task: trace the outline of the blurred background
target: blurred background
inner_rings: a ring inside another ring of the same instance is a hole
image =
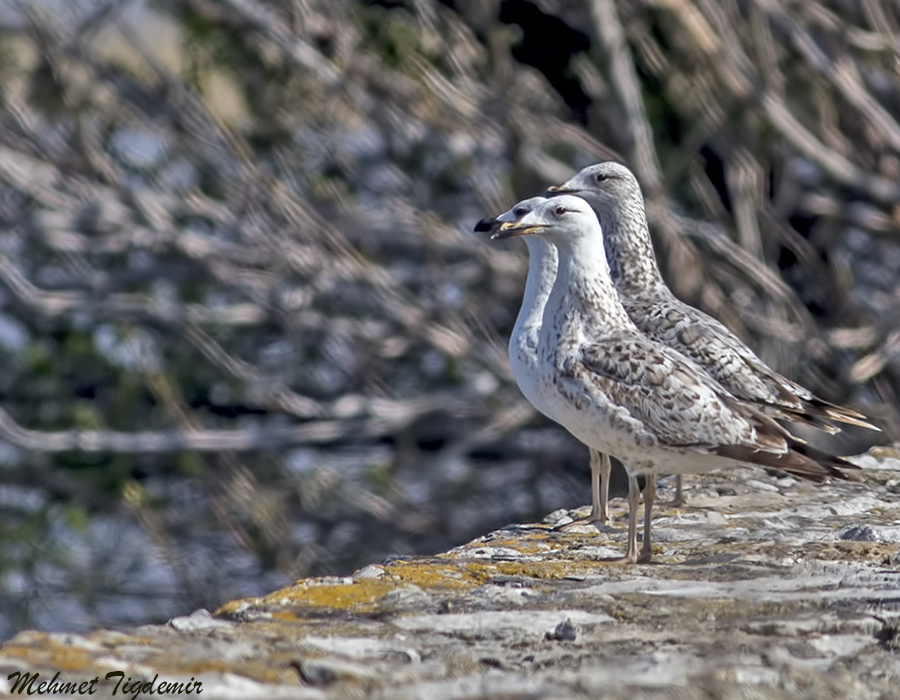
[[[821,445],[847,455],[900,437],[900,5],[880,0],[568,0],[178,0],[0,1],[0,557],[0,641],[27,627],[65,631],[159,621],[243,595],[261,594],[301,576],[344,573],[392,554],[434,553],[502,525],[589,503],[587,449],[532,411],[513,384],[505,353],[524,282],[526,251],[519,242],[492,243],[471,232],[473,224],[599,160],[622,159],[642,181],[660,263],[675,293],[724,321],[776,368],[828,399],[860,408],[886,431],[883,436],[849,430]]]

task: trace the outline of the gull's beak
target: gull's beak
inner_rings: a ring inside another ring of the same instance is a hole
[[[499,229],[492,233],[491,240],[500,240],[518,236],[528,235],[537,233],[548,227],[540,224],[526,225],[522,225],[516,222],[504,222],[499,225]]]
[[[552,195],[577,194],[582,190],[574,188],[569,188],[562,186],[549,186],[546,191]]]
[[[490,232],[495,231],[498,227],[500,223],[495,219],[482,219],[475,225],[474,230],[476,232]]]

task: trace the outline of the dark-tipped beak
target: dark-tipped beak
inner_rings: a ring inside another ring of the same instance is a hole
[[[562,186],[549,186],[545,192],[550,196],[562,195],[567,194],[578,194],[581,190],[573,188],[569,188]]]
[[[528,235],[537,233],[546,228],[546,225],[522,225],[518,223],[510,222],[504,222],[500,224],[498,229],[494,231],[490,238],[493,240],[500,240],[520,236]]]
[[[477,232],[491,232],[497,229],[501,222],[499,222],[495,219],[482,219],[475,224],[474,231]]]

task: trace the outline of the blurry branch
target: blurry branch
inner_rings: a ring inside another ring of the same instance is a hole
[[[772,0],[753,0],[757,5],[763,8],[772,20],[774,24],[790,36],[795,47],[813,68],[826,78],[851,105],[877,128],[895,152],[900,152],[900,126],[882,105],[865,89],[854,66],[846,60],[835,62],[831,61],[809,33],[797,22],[791,18],[782,6]]]
[[[591,11],[599,47],[609,63],[610,81],[619,106],[622,112],[621,121],[629,133],[629,158],[648,198],[655,198],[662,184],[658,160],[653,143],[652,130],[646,116],[638,79],[631,54],[626,41],[626,35],[618,16],[615,0],[591,0]]]
[[[747,280],[761,280],[760,286],[768,293],[789,304],[797,316],[800,305],[794,294],[762,262],[761,241],[755,211],[761,197],[761,173],[758,165],[749,153],[737,154],[741,166],[728,171],[741,174],[732,184],[737,205],[735,218],[745,251],[733,244],[723,235],[716,236],[712,239],[700,232],[707,230],[702,222],[669,214],[670,203],[665,200],[662,192],[663,180],[633,58],[626,43],[626,33],[620,21],[614,0],[591,0],[591,12],[600,47],[609,65],[610,83],[628,135],[629,160],[634,166],[647,198],[649,220],[662,230],[671,257],[677,260],[691,259],[692,265],[676,264],[678,270],[697,269],[699,260],[691,239],[698,238],[714,244],[707,247],[747,275]],[[763,324],[759,316],[741,308],[737,309],[745,323],[751,319],[756,329],[785,340],[798,339],[803,333],[795,328],[786,334],[789,324]],[[676,287],[684,295],[692,295],[692,288],[703,284],[701,278],[688,279],[683,273],[676,281]]]
[[[859,359],[852,367],[850,375],[853,380],[861,383],[869,380],[884,370],[889,363],[900,358],[900,331],[891,332],[878,350]]]
[[[431,411],[465,411],[468,407],[457,401],[449,401],[444,397],[429,396],[404,402],[395,402],[375,418],[324,420],[293,426],[261,425],[223,430],[185,430],[124,432],[111,430],[68,430],[64,431],[30,430],[19,425],[8,412],[0,407],[0,438],[19,448],[40,452],[61,452],[68,451],[160,454],[187,451],[211,453],[240,452],[270,452],[301,445],[324,445],[339,442],[364,442],[395,433],[424,413]]]
[[[892,52],[900,57],[900,40],[889,31],[882,31],[887,23],[881,23],[883,29],[878,31],[871,31],[865,30],[847,21],[847,17],[841,17],[819,3],[808,3],[801,8],[804,12],[804,19],[808,20],[810,24],[843,35],[852,46],[869,52]]]
[[[0,279],[21,302],[35,311],[48,316],[78,313],[86,314],[98,320],[129,322],[143,322],[152,321],[183,329],[186,338],[214,365],[251,387],[251,392],[274,403],[277,408],[301,418],[336,418],[347,419],[365,415],[392,415],[403,420],[409,407],[407,402],[347,395],[333,402],[319,402],[297,394],[249,363],[234,357],[194,324],[203,323],[238,325],[256,324],[266,316],[253,303],[213,309],[194,304],[169,304],[148,300],[137,295],[120,294],[92,300],[89,295],[75,292],[55,293],[46,292],[33,286],[6,256],[0,255]]]
[[[849,159],[829,148],[795,117],[782,98],[765,88],[752,70],[752,63],[740,47],[740,41],[723,44],[702,14],[689,0],[647,0],[671,11],[691,38],[693,46],[707,58],[708,64],[721,80],[721,85],[742,101],[759,105],[773,127],[777,129],[791,145],[842,184],[855,188],[879,203],[890,204],[900,200],[900,184],[881,176],[868,173],[858,167]]]
[[[290,30],[270,11],[261,3],[250,0],[227,0],[217,3],[211,3],[207,0],[189,0],[198,10],[202,8],[202,14],[222,20],[230,20],[241,30],[251,29],[259,32],[275,44],[300,67],[310,70],[327,86],[332,87],[340,84],[341,76],[332,63],[309,43]]]
[[[564,122],[553,114],[537,114],[519,105],[511,105],[509,117],[511,127],[525,143],[540,143],[547,133],[552,133],[560,141],[588,154],[599,160],[622,160],[623,156],[609,145],[602,143],[579,126]],[[522,148],[528,151],[523,155],[548,184],[557,184],[566,180],[574,174],[572,168],[536,148]]]
[[[101,321],[115,320],[137,322],[154,322],[167,324],[198,323],[237,326],[257,325],[269,315],[260,307],[251,303],[244,303],[212,308],[200,304],[184,303],[170,303],[152,300],[136,294],[113,294],[101,297],[79,292],[47,292],[31,284],[7,256],[0,254],[0,279],[19,301],[31,309],[43,315],[54,316],[79,312]]]
[[[756,213],[760,208],[764,199],[763,184],[764,175],[760,165],[746,147],[738,147],[727,167],[726,181],[732,200],[732,208],[740,246],[753,257],[763,260],[763,247]]]
[[[521,428],[535,417],[535,411],[529,404],[519,403],[519,404],[502,410],[491,418],[486,424],[462,437],[443,449],[438,456],[438,464],[434,467],[439,470],[443,464],[464,458],[466,454],[478,448],[495,443],[504,435]]]
[[[217,452],[210,460],[203,460],[206,481],[211,487],[211,505],[223,527],[227,528],[242,546],[251,549],[253,545],[253,538],[239,512],[249,510],[253,515],[253,521],[264,533],[266,540],[277,541],[286,537],[277,512],[267,515],[269,508],[252,509],[246,506],[263,498],[258,481],[243,459],[234,451]],[[160,365],[156,356],[133,333],[127,332],[127,338],[137,365],[147,387],[182,435],[195,436],[200,432],[204,432],[198,416],[192,412],[183,397],[182,389]],[[126,501],[134,507],[143,526],[159,544],[168,549],[169,539],[156,513],[138,498],[128,498],[129,492],[127,488],[125,492]],[[181,562],[175,567],[183,581],[190,582],[190,569]]]
[[[249,182],[265,190],[270,202],[275,205],[296,231],[314,231],[331,254],[326,261],[331,265],[341,265],[352,275],[362,278],[373,284],[386,301],[384,308],[391,316],[413,334],[421,337],[444,353],[454,357],[461,357],[470,351],[462,326],[451,322],[450,328],[434,323],[423,314],[415,302],[400,290],[384,269],[366,263],[338,229],[329,224],[303,202],[286,189],[283,184],[260,171],[256,162],[246,157],[252,151],[230,130],[209,114],[199,100],[190,99],[188,103],[198,118],[213,123],[217,131],[224,134],[226,143],[239,144],[236,154],[248,170]],[[307,53],[308,45],[296,37],[288,38],[279,22],[259,4],[248,0],[230,0],[227,6],[248,24],[243,28],[259,31],[274,41],[292,57],[308,68],[311,62],[327,85],[334,82],[331,73],[322,73],[321,62]],[[292,256],[293,243],[284,236],[272,236],[271,233],[259,238],[259,242],[278,246],[278,252],[294,267],[297,260],[304,261],[305,255]],[[211,11],[209,4],[198,2],[204,10]],[[173,79],[167,75],[167,83]]]
[[[863,171],[842,155],[827,147],[797,120],[783,101],[767,91],[761,98],[762,105],[771,122],[793,146],[811,160],[819,165],[838,182],[859,190],[875,201],[884,204],[895,203],[900,197],[900,185],[886,178]]]
[[[878,329],[874,326],[870,325],[857,328],[837,328],[830,330],[827,334],[829,344],[837,348],[844,349],[866,349],[871,347],[877,343],[879,339],[879,334]]]
[[[421,405],[406,401],[355,394],[346,394],[332,401],[318,401],[300,395],[286,387],[283,382],[245,361],[235,357],[195,325],[187,325],[184,329],[186,338],[214,365],[246,385],[248,394],[261,403],[299,418],[332,419],[346,420],[369,416],[393,417],[403,423],[415,416],[413,408]],[[433,401],[423,404],[429,408],[440,405],[451,405],[453,401],[449,396],[445,398],[434,397]]]
[[[244,233],[252,234],[251,242],[264,248],[275,259],[288,263],[291,269],[305,276],[315,269],[320,276],[327,273],[364,280],[374,286],[385,299],[384,310],[413,335],[421,337],[442,352],[454,357],[462,357],[470,352],[463,325],[449,318],[445,321],[450,327],[433,322],[381,267],[369,264],[349,245],[340,231],[328,223],[268,174],[264,173],[250,156],[252,149],[208,111],[203,102],[190,93],[185,85],[169,74],[153,60],[151,65],[161,81],[173,88],[180,98],[181,119],[209,136],[218,135],[223,146],[228,145],[246,170],[246,181],[250,186],[247,196],[264,193],[268,206],[274,206],[285,219],[294,234],[290,237],[276,230],[244,226]],[[61,181],[51,167],[43,166],[34,174],[29,169],[12,165],[2,171],[12,182],[38,191],[46,205],[71,208],[75,202],[52,197],[53,187]],[[165,231],[165,239],[180,240],[169,209],[160,202],[146,202],[152,206],[141,211],[158,232]],[[266,26],[276,33],[281,29],[264,23],[275,20],[254,3],[234,2],[231,8],[242,13],[244,20],[251,12],[254,27]],[[308,232],[309,243],[322,243],[330,254],[324,257],[318,255],[315,247],[299,244],[294,238],[297,232]],[[82,57],[90,53],[82,49],[69,56],[87,66]],[[11,159],[12,164],[23,161],[20,155]],[[210,6],[200,3],[204,10],[211,10]]]
[[[745,250],[733,242],[721,227],[712,222],[698,221],[672,213],[670,209],[661,205],[648,203],[648,215],[655,220],[667,218],[672,220],[671,224],[699,246],[705,253],[711,253],[741,272],[747,281],[757,287],[768,296],[792,308],[798,320],[806,324],[811,324],[808,314],[798,300],[795,292],[780,276],[767,266],[762,264]]]
[[[871,232],[896,236],[900,235],[900,221],[880,211],[869,203],[862,201],[842,201],[826,194],[808,193],[803,196],[799,203],[802,210],[815,215],[836,219],[843,223],[859,227]]]

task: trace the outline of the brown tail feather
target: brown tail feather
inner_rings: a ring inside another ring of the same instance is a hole
[[[864,420],[865,417],[855,412],[847,413],[842,408],[840,411],[833,409],[824,409],[830,419],[839,422],[864,428],[875,431],[882,431],[878,427]]]
[[[841,457],[833,455],[813,447],[807,444],[795,444],[791,443],[791,449],[801,455],[827,468],[836,471],[832,475],[842,479],[858,481],[859,477],[852,472],[861,471],[861,467]],[[840,470],[850,470],[850,474],[846,473]]]
[[[868,422],[865,415],[853,409],[835,404],[816,397],[813,397],[807,401],[808,407],[815,410],[817,414],[822,414],[828,420],[853,425],[880,432],[880,428]]]
[[[774,406],[770,404],[760,404],[759,408],[766,415],[776,419],[792,423],[810,426],[818,429],[830,434],[840,433],[840,429],[829,422],[832,418],[825,418],[817,416],[802,409],[795,409],[778,406]]]
[[[780,435],[772,435],[760,431],[757,434],[757,444],[755,448],[750,448],[756,451],[765,452],[778,455],[785,453],[788,448],[787,438]]]
[[[756,423],[757,436],[760,448],[782,453],[786,446],[785,440],[803,440],[795,436],[782,426],[771,416],[766,413],[763,407],[746,402],[739,401],[729,395],[720,397],[726,402],[738,413]]]
[[[865,414],[848,407],[832,403],[814,396],[810,401],[811,404],[820,408],[828,412],[833,412],[837,414],[858,419],[865,420],[866,418]]]
[[[809,480],[821,483],[829,476],[827,469],[805,459],[800,455],[789,451],[779,454],[758,451],[748,447],[736,446],[719,446],[714,451],[720,455],[738,461],[761,466],[778,468]]]
[[[812,447],[777,423],[774,416],[766,411],[775,407],[754,405],[736,400],[729,395],[721,397],[746,418],[756,421],[756,444],[752,446],[724,445],[713,448],[714,452],[724,457],[747,463],[777,468],[799,477],[820,483],[830,478],[857,481],[862,480],[854,472],[861,468],[848,461]],[[796,414],[795,422],[807,422],[829,432],[836,432],[840,430],[808,411],[795,411],[787,407],[783,412]],[[814,398],[805,407],[811,407],[814,401],[824,405],[815,407],[817,411],[825,411],[825,404],[846,422],[854,417],[845,414],[842,408]],[[847,408],[847,413],[856,413]]]
[[[865,415],[853,409],[826,401],[815,396],[799,384],[789,381],[781,386],[780,396],[782,401],[774,404],[764,403],[766,413],[780,419],[813,426],[831,434],[841,431],[839,427],[832,425],[833,422],[843,423],[876,431],[881,431],[878,427],[868,422]],[[777,415],[780,411],[783,415]]]
[[[853,472],[845,473],[842,469],[858,470],[859,467],[839,457],[833,456],[800,443],[790,445],[788,451],[778,454],[741,446],[719,446],[714,451],[719,455],[742,462],[780,469],[802,478],[819,483],[823,482],[829,477],[844,480],[860,481],[859,477]]]
[[[865,420],[865,416],[853,410],[832,404],[819,399],[813,399],[798,407],[767,403],[763,402],[755,404],[765,414],[780,420],[811,426],[830,434],[838,433],[842,429],[832,424],[836,422],[852,425],[876,431],[881,431],[878,427]]]

